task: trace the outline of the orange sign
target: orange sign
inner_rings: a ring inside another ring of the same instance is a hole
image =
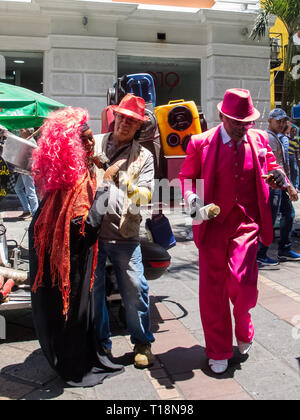
[[[215,1],[216,0],[143,0],[139,1],[117,0],[111,0],[114,2],[123,2],[127,3],[144,4],[166,6],[182,7],[203,8],[210,8],[214,5]]]

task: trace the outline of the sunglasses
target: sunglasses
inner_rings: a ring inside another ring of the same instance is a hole
[[[131,125],[136,125],[140,123],[140,121],[139,120],[123,114],[121,114],[117,112],[115,112],[116,117],[120,120],[124,120],[128,123],[133,124]]]
[[[227,118],[227,119],[232,126],[237,128],[242,127],[247,128],[245,129],[250,129],[254,127],[255,126],[255,122],[254,121],[248,122],[244,122],[236,120],[230,119],[232,118]]]

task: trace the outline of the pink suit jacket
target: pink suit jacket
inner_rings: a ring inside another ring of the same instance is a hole
[[[185,199],[192,193],[197,193],[195,182],[198,178],[204,181],[204,191],[202,199],[205,205],[214,202],[215,180],[215,164],[217,161],[217,156],[221,124],[201,134],[192,136],[187,149],[187,155],[182,166],[179,177],[183,194]],[[277,164],[276,159],[269,145],[267,133],[261,130],[252,129],[247,131],[247,138],[252,150],[253,159],[253,163],[256,173],[257,200],[259,211],[259,220],[257,221],[260,227],[260,238],[261,242],[268,246],[273,242],[273,229],[271,213],[269,201],[269,188],[262,177],[270,171],[274,169],[283,169]],[[194,242],[198,248],[201,244],[205,230],[210,222],[193,223]],[[223,195],[223,201],[219,207],[225,209],[228,202],[228,191],[226,190]],[[228,182],[228,188],[234,188],[234,183]]]

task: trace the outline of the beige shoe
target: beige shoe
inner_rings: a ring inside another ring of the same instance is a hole
[[[136,344],[134,348],[134,354],[135,352],[134,361],[134,366],[138,368],[144,368],[153,365],[155,358],[151,351],[151,345],[147,343],[148,344]]]

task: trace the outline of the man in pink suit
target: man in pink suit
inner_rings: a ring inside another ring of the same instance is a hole
[[[266,245],[271,245],[273,238],[273,230],[269,199],[269,185],[273,188],[285,188],[288,182],[283,170],[277,163],[268,142],[267,132],[252,129],[255,120],[261,115],[254,107],[249,90],[229,89],[218,107],[221,124],[199,135],[193,135],[187,149],[187,154],[179,175],[185,200],[189,205],[191,216],[195,216],[193,224],[193,233],[194,241],[199,251],[200,297],[200,311],[206,342],[206,350],[211,370],[216,373],[223,373],[228,368],[228,360],[233,356],[233,335],[229,299],[232,303],[235,322],[235,334],[240,352],[245,355],[250,349],[254,334],[254,328],[249,311],[257,302],[257,288],[258,270],[256,258],[259,240]],[[220,215],[202,223],[200,207],[204,204],[213,203],[220,207]],[[197,190],[197,182],[200,178],[202,182],[201,192]]]

